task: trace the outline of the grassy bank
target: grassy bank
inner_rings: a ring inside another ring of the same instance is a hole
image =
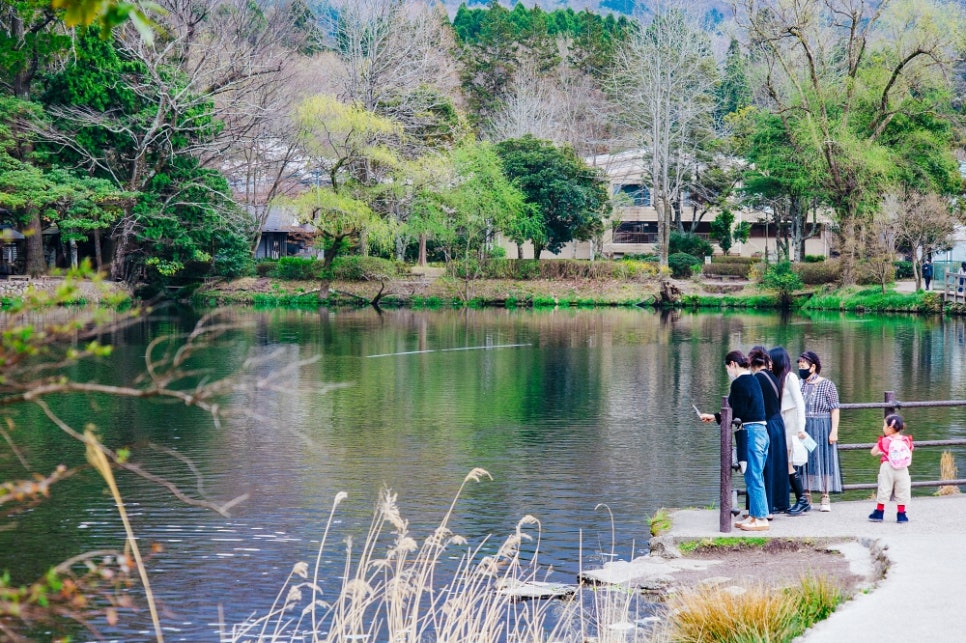
[[[318,307],[365,306],[376,300],[381,307],[409,307],[420,308],[469,307],[544,308],[641,307],[662,306],[661,282],[655,278],[622,279],[545,279],[525,280],[491,279],[466,281],[448,277],[399,279],[387,282],[347,281],[326,282],[270,279],[265,277],[240,279],[195,292],[194,302],[200,306],[245,305],[260,307]],[[794,307],[806,310],[834,310],[856,312],[898,312],[924,314],[965,314],[963,307],[944,307],[937,292],[899,292],[891,286],[884,294],[880,287],[853,286],[844,288],[817,288],[793,293]],[[696,280],[671,280],[674,300],[673,306],[684,308],[719,309],[780,309],[780,296],[753,283],[720,284]]]

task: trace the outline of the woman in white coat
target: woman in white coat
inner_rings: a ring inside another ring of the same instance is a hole
[[[785,427],[786,443],[788,451],[789,474],[789,482],[797,501],[785,512],[790,516],[797,516],[811,509],[809,498],[805,491],[801,475],[801,467],[808,461],[808,453],[801,441],[806,437],[805,428],[805,403],[801,390],[799,378],[792,368],[790,356],[783,347],[775,347],[769,351],[772,373],[779,382],[781,413]]]

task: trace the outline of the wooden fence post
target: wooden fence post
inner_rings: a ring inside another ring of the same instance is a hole
[[[884,409],[884,417],[887,417],[892,414],[896,413],[896,396],[894,391],[885,391],[884,396],[884,402],[886,405]]]
[[[732,433],[731,429],[732,411],[729,405],[727,396],[722,397],[720,432],[720,490],[719,505],[720,509],[719,522],[720,533],[730,533],[732,529],[731,501],[732,497],[731,487],[732,467]]]

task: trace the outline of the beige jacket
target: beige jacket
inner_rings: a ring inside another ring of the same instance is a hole
[[[786,435],[789,439],[805,431],[805,402],[801,390],[801,382],[797,374],[790,371],[786,376],[784,384],[781,406],[781,413],[786,431]]]

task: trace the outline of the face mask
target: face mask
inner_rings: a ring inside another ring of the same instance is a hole
[[[807,380],[811,375],[811,369],[803,369],[799,368],[798,371],[800,379],[805,380]]]

